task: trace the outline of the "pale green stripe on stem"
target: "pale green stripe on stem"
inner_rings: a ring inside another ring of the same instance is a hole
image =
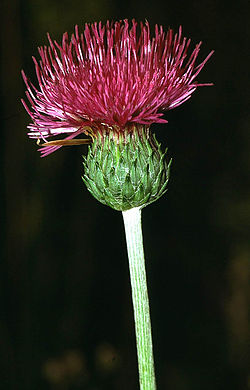
[[[142,231],[141,224],[141,209],[137,207],[122,212],[124,221],[128,254],[133,303],[135,326],[136,336],[137,352],[139,371],[140,390],[156,390],[154,367],[153,351],[150,315],[145,266]]]

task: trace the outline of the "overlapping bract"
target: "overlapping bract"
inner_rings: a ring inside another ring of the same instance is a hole
[[[39,47],[40,61],[34,60],[39,85],[38,89],[31,83],[23,72],[23,77],[27,87],[27,97],[30,103],[30,107],[23,101],[25,107],[34,122],[28,126],[30,138],[42,138],[45,142],[48,137],[64,134],[67,139],[71,139],[83,133],[87,133],[86,126],[96,129],[104,124],[122,131],[134,123],[149,125],[153,123],[159,123],[168,122],[163,117],[163,111],[176,107],[188,99],[198,86],[211,85],[209,84],[198,84],[195,79],[209,58],[212,52],[197,66],[196,62],[201,43],[197,44],[193,51],[188,55],[190,40],[182,37],[181,27],[176,35],[170,28],[166,34],[161,26],[155,25],[155,35],[151,37],[148,23],[138,25],[134,20],[130,26],[128,20],[113,23],[107,22],[105,26],[100,23],[86,24],[84,32],[80,34],[77,25],[70,40],[67,33],[64,33],[61,46],[49,37],[50,47]],[[49,154],[59,146],[49,146],[43,149],[44,154]]]
[[[99,133],[90,147],[86,158],[84,156],[84,171],[83,180],[90,193],[98,200],[102,203],[116,210],[122,211],[137,207],[144,207],[159,199],[166,192],[170,173],[171,159],[168,163],[166,157],[167,150],[162,151],[161,146],[145,125],[134,125],[134,129],[129,132],[125,131],[121,134],[113,134],[110,132],[103,138]]]

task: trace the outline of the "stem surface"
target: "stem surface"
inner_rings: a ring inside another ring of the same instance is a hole
[[[137,207],[122,212],[125,228],[127,247],[128,253],[130,274],[135,325],[138,363],[139,369],[139,374],[140,390],[156,390],[154,367],[153,351],[150,315],[145,266],[142,231],[141,224],[141,209]]]

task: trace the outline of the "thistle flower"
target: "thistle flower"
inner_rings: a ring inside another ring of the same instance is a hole
[[[150,130],[150,124],[167,122],[163,116],[163,112],[178,106],[190,98],[197,87],[212,84],[200,84],[195,80],[209,58],[212,52],[197,66],[196,61],[201,45],[201,41],[188,56],[191,39],[182,38],[182,29],[175,36],[170,28],[166,34],[161,26],[155,26],[155,35],[151,37],[148,23],[141,23],[139,29],[134,19],[130,28],[128,20],[113,23],[85,25],[84,34],[79,34],[77,25],[70,41],[66,32],[63,37],[61,46],[48,35],[50,46],[39,48],[40,61],[34,60],[39,86],[39,90],[31,83],[22,71],[27,88],[27,95],[31,108],[23,101],[25,107],[34,122],[29,125],[29,136],[45,142],[40,150],[45,157],[62,146],[86,143],[90,143],[87,156],[83,158],[84,172],[83,180],[91,194],[102,203],[122,212],[125,228],[130,270],[138,359],[140,390],[156,390],[150,317],[145,268],[141,224],[141,209],[159,198],[166,192],[171,161],[167,162],[166,155]],[[66,136],[63,140],[47,141],[50,137],[62,135]],[[84,135],[89,138],[75,138]]]
[[[85,143],[89,140],[72,140],[76,137],[84,134],[93,138],[99,133],[113,131],[120,133],[133,129],[136,124],[149,126],[153,123],[163,123],[168,121],[163,118],[163,112],[178,106],[190,98],[197,87],[211,84],[200,84],[195,80],[213,52],[208,55],[200,64],[196,65],[197,56],[200,50],[201,42],[195,46],[194,50],[189,54],[190,40],[182,36],[182,28],[175,35],[170,28],[166,34],[161,26],[156,25],[154,37],[150,37],[150,30],[148,22],[140,23],[139,29],[134,19],[130,28],[128,20],[113,23],[107,22],[105,26],[100,23],[86,24],[84,31],[81,35],[77,25],[74,33],[69,40],[68,34],[64,33],[61,46],[48,35],[50,47],[39,47],[40,61],[34,60],[39,86],[38,90],[29,80],[23,71],[22,73],[27,89],[26,94],[31,107],[23,103],[33,122],[28,126],[29,131],[28,136],[46,141],[41,151],[44,157],[64,145]],[[64,141],[49,142],[46,146],[47,139],[59,135],[66,136]]]

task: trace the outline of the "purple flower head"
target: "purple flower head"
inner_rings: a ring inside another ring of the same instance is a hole
[[[155,35],[151,37],[148,22],[140,24],[139,29],[134,19],[130,27],[128,20],[113,23],[107,22],[105,26],[100,23],[86,24],[84,31],[81,35],[77,27],[69,40],[68,33],[64,33],[61,46],[48,35],[50,46],[39,47],[40,61],[33,58],[39,85],[38,89],[29,81],[24,72],[22,73],[27,89],[26,94],[30,104],[31,108],[23,101],[24,106],[32,119],[32,123],[28,127],[29,131],[28,135],[32,138],[42,139],[46,142],[47,138],[59,135],[66,135],[65,140],[71,140],[81,134],[93,135],[104,126],[114,128],[120,132],[136,124],[149,125],[153,123],[161,123],[168,122],[163,117],[163,112],[178,106],[189,99],[198,86],[203,86],[212,84],[199,84],[195,79],[210,57],[213,51],[198,65],[196,64],[201,42],[188,54],[190,40],[182,36],[182,28],[176,35],[170,28],[166,34],[161,26],[155,25]],[[41,149],[44,156],[61,147],[50,143]]]

